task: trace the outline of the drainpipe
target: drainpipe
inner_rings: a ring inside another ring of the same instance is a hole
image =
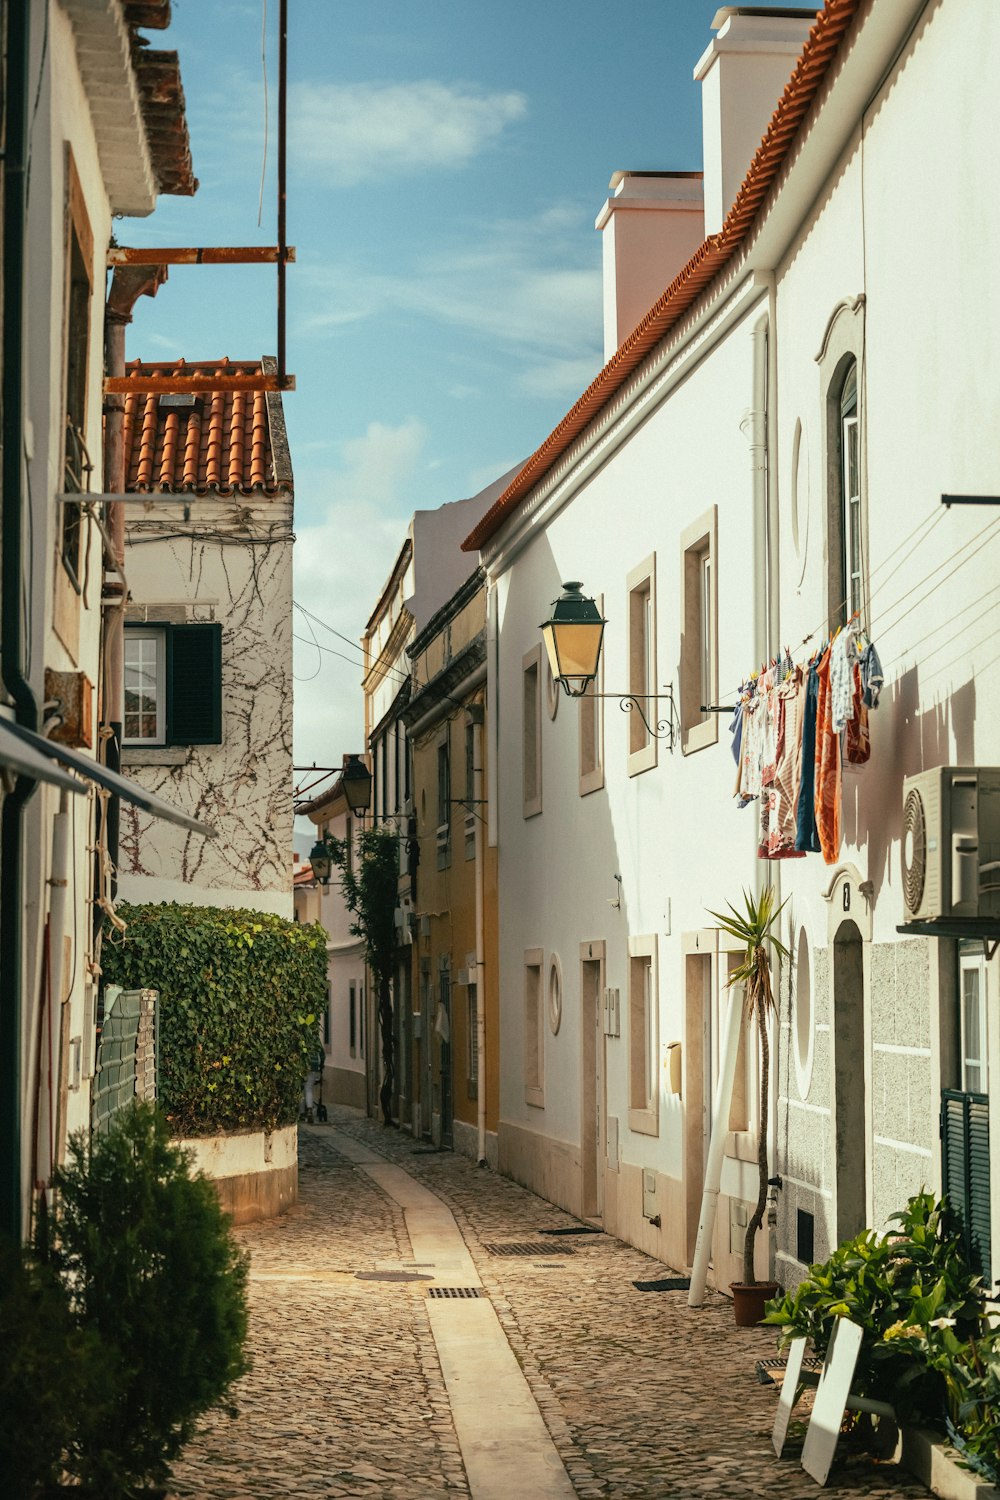
[[[104,660],[102,677],[100,752],[108,769],[117,772],[121,770],[121,754],[123,683],[124,612],[127,600],[121,580],[124,566],[125,532],[124,505],[120,502],[109,505],[109,529],[115,562],[119,570],[118,592],[113,593],[105,586],[102,602],[107,608],[104,624]],[[132,319],[135,304],[140,295],[154,296],[169,274],[165,265],[115,267],[105,312],[105,364],[108,377],[122,377],[125,373],[125,329]],[[105,397],[104,474],[104,493],[123,494],[126,486],[126,458],[124,446],[125,397],[119,393]],[[111,896],[116,894],[119,845],[120,799],[116,794],[108,798],[105,834],[111,872]],[[102,920],[100,907],[95,920]]]
[[[774,303],[774,279],[769,276],[769,310],[758,319],[752,331],[753,405],[741,424],[750,444],[753,533],[753,577],[761,582],[754,592],[754,665],[767,661],[770,651],[769,641],[776,641],[778,625],[773,546],[776,535],[775,493],[768,474],[768,441],[773,439],[773,402],[769,401],[769,390],[773,388],[773,341],[768,338]],[[703,1302],[720,1191],[723,1159],[740,1038],[743,1030],[742,994],[731,988],[715,1102],[702,1203],[687,1305],[700,1306]],[[758,865],[754,883],[759,896],[763,873]],[[768,1137],[773,1146],[774,1127],[772,1110],[768,1122]],[[772,874],[777,898],[781,900],[777,868]],[[769,1244],[769,1265],[773,1263],[773,1244]]]
[[[480,1167],[486,1166],[486,1094],[487,1090],[485,1024],[486,994],[486,976],[484,934],[484,856],[483,821],[481,813],[483,780],[483,727],[485,712],[483,703],[476,703],[467,710],[467,717],[474,727],[473,756],[473,790],[475,825],[476,984],[477,988],[477,1119],[478,1131],[477,1160]]]
[[[2,439],[2,517],[0,521],[0,676],[14,706],[16,721],[34,731],[38,726],[38,705],[25,674],[24,634],[32,625],[22,617],[22,590],[25,563],[23,529],[24,509],[24,295],[28,143],[29,7],[23,4],[7,7],[7,40],[3,220]],[[22,1106],[23,942],[23,812],[37,782],[21,775],[4,798],[0,827],[0,953],[4,954],[0,984],[0,1232],[20,1242],[23,1233]]]

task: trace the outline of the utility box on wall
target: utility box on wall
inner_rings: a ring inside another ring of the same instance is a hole
[[[54,742],[76,748],[93,749],[94,693],[93,685],[83,672],[61,671],[45,668],[45,695],[47,703],[59,704],[55,711],[61,718],[48,737]]]

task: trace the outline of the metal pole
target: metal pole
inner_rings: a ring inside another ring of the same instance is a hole
[[[286,223],[286,173],[287,53],[288,11],[287,0],[280,0],[279,29],[278,149],[277,154],[278,195],[277,206],[278,251],[277,268],[277,362],[279,380],[286,376],[286,250],[287,246]]]

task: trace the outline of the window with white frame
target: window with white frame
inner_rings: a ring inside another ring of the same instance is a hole
[[[478,1039],[478,995],[476,983],[469,983],[467,993],[467,1097],[471,1100],[478,1097],[479,1060]]]
[[[627,582],[628,666],[628,692],[642,712],[634,708],[628,715],[628,775],[635,775],[656,765],[658,743],[647,727],[642,715],[652,723],[656,723],[656,602],[655,553],[628,574]]]
[[[988,1090],[986,984],[987,964],[981,945],[977,944],[959,950],[961,1088],[966,1093],[985,1094]]]
[[[860,463],[860,436],[857,366],[852,360],[846,372],[840,394],[840,477],[843,598],[847,615],[860,614],[864,607]]]
[[[628,1021],[629,1043],[629,1125],[634,1132],[656,1135],[659,1129],[658,1015],[656,936],[652,935],[629,938],[629,1010]]]
[[[544,1107],[544,1020],[542,968],[544,955],[540,948],[526,950],[524,956],[524,1080],[525,1102],[536,1107]]]
[[[523,816],[527,818],[540,814],[542,807],[541,686],[541,642],[522,658],[522,753],[523,775]]]
[[[217,744],[222,743],[222,624],[211,622],[180,624],[150,622],[143,624],[127,623],[124,630],[122,719],[124,746],[141,748]]]
[[[682,534],[681,613],[682,625],[680,691],[681,739],[683,754],[692,753],[718,741],[718,717],[703,710],[715,702],[718,677],[716,553],[717,549],[717,507],[712,507]]]
[[[865,300],[861,296],[838,303],[830,318],[817,359],[821,379],[826,529],[827,602],[828,627],[832,632],[857,612],[864,622],[867,613],[866,508],[865,481],[864,382]]]

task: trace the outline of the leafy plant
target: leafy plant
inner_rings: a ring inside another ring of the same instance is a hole
[[[330,856],[339,869],[345,903],[356,919],[350,931],[364,941],[367,963],[375,979],[382,1051],[383,1079],[380,1091],[380,1104],[385,1125],[392,1125],[391,1105],[394,1083],[395,1065],[391,984],[396,951],[395,912],[398,900],[399,870],[399,838],[394,828],[384,824],[362,830],[356,842],[356,864],[350,860],[347,841],[329,837]]]
[[[965,1381],[969,1400],[979,1400],[972,1392],[980,1375],[970,1352],[996,1338],[986,1326],[981,1279],[972,1272],[964,1257],[959,1226],[946,1201],[938,1202],[924,1191],[911,1198],[905,1210],[892,1216],[899,1230],[882,1236],[868,1230],[839,1246],[823,1265],[816,1264],[795,1291],[770,1304],[763,1322],[783,1328],[783,1345],[799,1335],[807,1337],[818,1356],[825,1355],[838,1319],[845,1316],[862,1328],[863,1336],[854,1382],[859,1393],[891,1401],[901,1419],[942,1424],[949,1382],[953,1381],[956,1412],[961,1403],[958,1387]]]
[[[743,961],[729,974],[728,985],[744,985],[744,1016],[748,1028],[757,1027],[760,1058],[760,1089],[757,1150],[759,1184],[757,1204],[746,1228],[743,1257],[743,1283],[748,1286],[757,1285],[754,1269],[754,1242],[765,1212],[768,1181],[767,1134],[769,1091],[769,1049],[768,1026],[775,1009],[771,978],[772,954],[788,957],[788,951],[772,930],[784,904],[776,907],[773,887],[766,887],[756,899],[746,890],[743,894],[744,907],[741,912],[728,903],[730,916],[711,912],[721,930],[741,943],[745,949]]]
[[[211,1182],[190,1174],[188,1155],[170,1141],[166,1121],[149,1105],[138,1104],[116,1116],[110,1131],[88,1143],[82,1133],[71,1140],[68,1164],[56,1171],[54,1207],[38,1243],[39,1277],[57,1281],[66,1302],[62,1317],[74,1340],[87,1340],[88,1359],[97,1351],[100,1370],[98,1418],[75,1398],[66,1413],[74,1429],[63,1436],[65,1470],[107,1500],[130,1495],[146,1480],[161,1481],[169,1475],[169,1463],[192,1434],[196,1417],[221,1401],[247,1367],[243,1353],[247,1321],[245,1294],[247,1261],[233,1241]]]
[[[159,990],[159,1099],[176,1135],[191,1136],[243,1129],[271,1129],[297,1120],[301,1090],[316,1044],[318,1018],[326,1002],[327,965],[325,932],[318,926],[298,924],[268,913],[176,904],[122,905],[117,910],[127,925],[123,938],[107,931],[102,952],[104,980],[128,989],[146,987]]]

